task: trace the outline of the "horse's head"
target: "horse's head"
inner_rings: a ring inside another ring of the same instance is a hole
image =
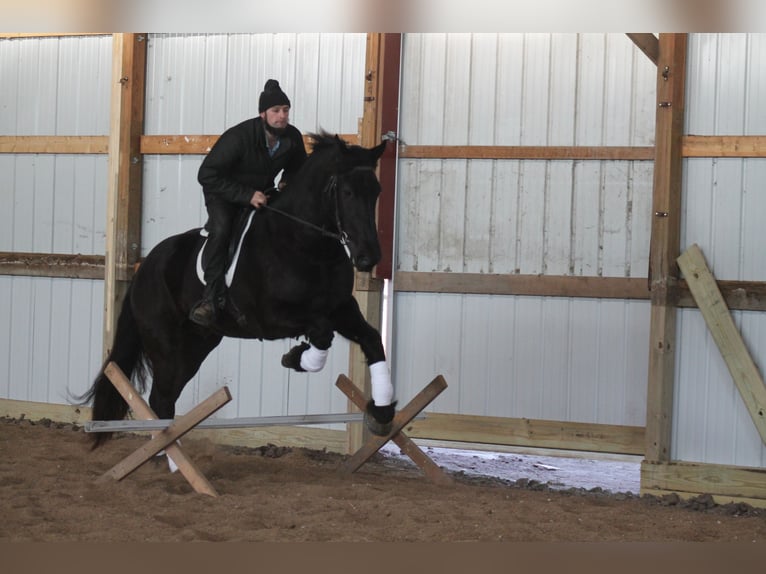
[[[330,182],[326,189],[334,206],[334,217],[338,232],[348,248],[352,263],[359,271],[369,271],[379,262],[381,254],[376,225],[376,204],[381,188],[375,172],[376,165],[386,146],[386,141],[373,148],[349,145],[336,136],[323,135],[313,135],[315,152],[327,146],[332,146],[333,167]]]

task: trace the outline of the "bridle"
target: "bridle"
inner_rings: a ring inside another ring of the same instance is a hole
[[[338,240],[350,256],[348,235],[343,229],[340,213],[338,194],[338,178],[337,174],[332,174],[329,179],[323,191],[324,194],[332,195],[334,202],[334,206],[336,225],[338,232],[333,232],[328,230],[313,223],[276,208],[270,206],[265,203],[263,207],[269,210],[310,228],[320,233],[321,235]],[[362,169],[374,170],[374,168],[369,166],[356,166],[350,170],[351,172]]]

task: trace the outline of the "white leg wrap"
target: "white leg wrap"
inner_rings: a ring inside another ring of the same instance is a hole
[[[385,361],[380,361],[369,366],[371,378],[372,396],[375,406],[386,406],[391,404],[393,398],[394,392],[390,377],[390,373]]]
[[[307,350],[302,353],[300,363],[301,368],[309,372],[319,372],[325,365],[329,350],[320,350],[312,345]]]

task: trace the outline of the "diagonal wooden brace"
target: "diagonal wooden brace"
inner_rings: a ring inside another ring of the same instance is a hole
[[[351,474],[359,468],[390,440],[394,441],[403,453],[409,457],[416,465],[420,467],[431,481],[440,485],[453,484],[452,479],[424,452],[401,430],[448,386],[443,376],[439,375],[396,414],[393,420],[391,433],[385,437],[373,435],[366,442],[344,465],[344,470]],[[340,375],[335,384],[360,410],[365,411],[367,400],[359,389],[344,375]]]
[[[162,431],[152,433],[152,439],[101,476],[99,480],[110,478],[120,480],[135,470],[160,451],[164,449],[196,492],[213,496],[219,495],[202,473],[184,453],[175,441],[194,428],[198,423],[211,415],[231,400],[231,396],[227,387],[223,387]],[[111,361],[103,371],[130,406],[137,417],[143,420],[153,420],[158,418],[149,406],[135,390],[122,370]]]

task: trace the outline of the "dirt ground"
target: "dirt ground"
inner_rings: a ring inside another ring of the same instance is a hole
[[[120,482],[95,483],[96,478],[147,441],[136,435],[120,435],[98,451],[89,451],[89,436],[75,425],[0,418],[0,541],[82,542],[207,541],[360,541],[399,542],[410,541],[637,542],[708,541],[760,543],[766,541],[766,512],[743,505],[718,506],[703,497],[687,503],[672,497],[661,499],[580,487],[551,486],[529,477],[509,480],[456,469],[460,466],[442,465],[455,480],[454,486],[436,487],[407,459],[382,452],[350,476],[337,472],[345,457],[327,452],[264,445],[246,449],[220,446],[202,440],[184,439],[184,449],[220,493],[218,499],[195,493],[180,473],[171,474],[165,463],[148,463]],[[505,465],[523,462],[520,457],[503,460]],[[539,467],[550,472],[552,464]]]

